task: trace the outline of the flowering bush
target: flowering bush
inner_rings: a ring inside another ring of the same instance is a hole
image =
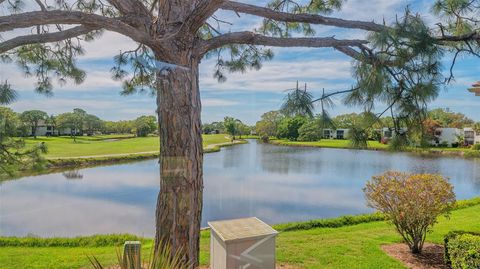
[[[437,217],[443,214],[448,215],[448,214],[455,202],[455,195],[453,191],[453,187],[444,176],[436,174],[414,174],[389,171],[381,175],[372,177],[363,189],[369,206],[385,214],[388,220],[392,222],[413,253],[420,253],[422,249],[425,239],[428,230],[436,223]]]

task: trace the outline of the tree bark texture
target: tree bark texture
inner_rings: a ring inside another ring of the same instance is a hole
[[[156,247],[169,243],[172,249],[172,253],[180,252],[184,254],[185,260],[191,263],[191,268],[198,266],[198,262],[201,214],[202,210],[203,182],[203,155],[201,131],[201,106],[198,79],[198,62],[190,59],[187,68],[178,68],[157,70],[157,110],[159,122],[160,146],[160,191],[158,197],[156,215]]]

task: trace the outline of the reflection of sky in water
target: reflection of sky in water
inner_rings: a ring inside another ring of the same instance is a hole
[[[366,207],[361,189],[371,176],[390,169],[405,171],[442,173],[450,178],[459,199],[469,198],[480,194],[480,160],[470,160],[458,158],[425,158],[404,153],[285,147],[259,144],[252,140],[250,144],[225,148],[219,153],[206,154],[204,168],[205,188],[202,227],[211,220],[256,216],[270,223],[304,220],[370,212]],[[157,160],[148,160],[134,163],[85,169],[26,178],[0,183],[0,235],[25,235],[29,233],[44,236],[69,236],[102,233],[131,233],[147,236],[153,236],[155,206],[159,185]]]

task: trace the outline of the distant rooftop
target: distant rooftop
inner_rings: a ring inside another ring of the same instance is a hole
[[[471,88],[468,88],[468,92],[469,91],[476,94],[474,95],[476,96],[480,96],[480,81],[478,81],[474,83]]]

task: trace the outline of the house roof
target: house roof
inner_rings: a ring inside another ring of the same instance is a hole
[[[480,81],[476,81],[478,82],[473,83],[471,88],[468,88],[468,91],[476,94],[474,95],[476,96],[480,96]]]

